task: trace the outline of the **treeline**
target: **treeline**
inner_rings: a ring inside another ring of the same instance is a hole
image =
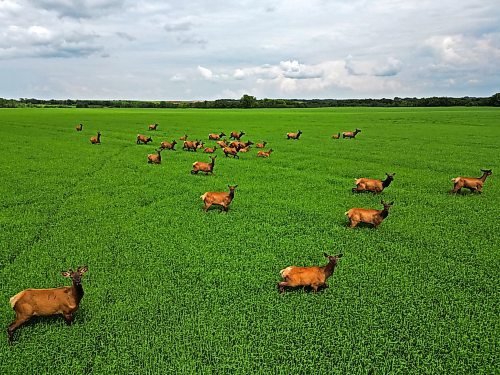
[[[9,99],[0,98],[0,108],[32,107],[58,107],[65,108],[69,107],[82,108],[203,108],[207,109],[236,108],[308,108],[331,107],[437,107],[460,106],[500,106],[500,92],[489,97],[467,97],[455,98],[451,97],[403,98],[396,97],[392,99],[303,99],[258,99],[253,96],[245,95],[240,99],[219,99],[211,101],[147,101],[125,100],[74,100],[70,99],[62,100],[43,100],[31,98]]]

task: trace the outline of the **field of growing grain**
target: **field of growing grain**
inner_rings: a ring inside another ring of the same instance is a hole
[[[349,108],[306,110],[212,110],[0,109],[0,326],[0,374],[52,373],[99,374],[175,373],[372,374],[499,374],[500,185],[497,176],[500,172],[500,110],[488,108],[384,109]],[[15,344],[9,347],[5,330],[15,317],[8,298],[26,288],[48,288],[70,284],[59,272],[85,264],[90,269],[83,279],[85,294],[71,328],[59,317],[33,319],[15,332]],[[146,158],[162,140],[177,139],[184,134],[207,141],[208,132],[246,131],[243,140],[264,141],[275,151],[268,160],[257,158],[255,149],[237,159],[225,158],[219,149],[213,176],[189,174],[193,161],[210,161],[207,154],[164,150],[162,165],[147,165]],[[322,252],[344,254],[329,282],[330,288],[316,294],[300,290],[279,294],[276,287],[282,267],[327,264]],[[395,201],[388,217],[377,230],[368,227],[348,229],[344,212],[353,207],[381,208],[380,200]],[[481,175],[480,168],[493,169],[493,175],[486,180],[483,194],[449,195],[453,177]],[[207,191],[226,191],[228,184],[239,184],[228,214],[215,209],[203,213],[200,195]],[[380,195],[350,193],[356,177],[384,178],[386,172],[396,172],[394,182]],[[362,129],[355,140],[331,140],[333,132]],[[136,133],[152,134],[154,145],[135,145]],[[303,130],[300,141],[286,141],[285,132]],[[103,144],[93,147],[88,139],[100,130]],[[147,132],[148,123],[158,122],[158,132]],[[75,124],[84,123],[83,132],[74,131]]]

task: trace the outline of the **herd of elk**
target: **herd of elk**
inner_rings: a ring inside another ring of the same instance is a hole
[[[302,131],[300,130],[296,133],[287,133],[287,139],[292,139],[299,140],[300,135],[301,137]]]
[[[97,136],[92,136],[90,139],[91,144],[99,144],[101,143],[100,139],[101,137],[101,133],[99,132],[97,132]]]
[[[349,131],[347,132],[343,132],[342,134],[342,138],[355,138],[357,134],[361,132],[361,130],[359,129],[357,129],[353,132]]]
[[[372,224],[374,228],[377,228],[388,215],[390,208],[395,202],[387,203],[382,200],[381,203],[385,207],[381,210],[358,208],[353,208],[346,212],[345,213],[349,220],[349,224],[351,228],[355,227],[360,223]]]
[[[176,151],[175,148],[175,144],[176,146],[177,142],[178,141],[174,140],[171,142],[165,141],[161,142],[160,147],[162,149],[166,149]]]
[[[136,140],[136,144],[148,144],[148,143],[153,141],[152,138],[141,134],[138,134]]]
[[[75,127],[76,131],[82,131],[83,129],[83,124],[81,123],[79,124]]]
[[[482,193],[483,184],[488,176],[492,175],[492,170],[480,169],[483,173],[482,177],[477,178],[469,177],[458,177],[451,179],[454,183],[454,187],[451,193],[461,193],[461,189],[464,188],[468,189],[472,192]]]
[[[204,172],[206,176],[209,173],[213,174],[213,172],[216,156],[210,156],[211,160],[211,162],[210,163],[202,162],[194,162],[192,166],[194,168],[191,170],[191,174],[198,174],[198,172]]]
[[[148,127],[149,130],[156,131],[158,126],[158,124],[156,123],[152,124],[151,123]]]
[[[219,140],[223,137],[227,135],[223,132],[222,132],[219,134],[213,133],[209,134],[209,140]]]
[[[237,131],[232,131],[230,135],[230,139],[239,140],[240,140],[242,136],[246,134],[245,132],[241,131],[239,132],[241,133],[235,132]]]
[[[328,264],[324,266],[316,266],[304,267],[290,266],[280,271],[280,275],[284,280],[277,285],[280,293],[284,292],[286,288],[309,287],[313,289],[316,293],[319,289],[323,289],[329,287],[326,283],[327,279],[332,275],[339,260],[344,254],[339,254],[335,256],[331,256],[325,253],[324,255],[328,260]]]
[[[352,192],[362,192],[367,191],[375,193],[379,193],[381,192],[390,185],[394,178],[395,173],[386,173],[386,177],[385,180],[381,180],[364,178],[359,178],[355,180],[356,188],[352,188]]]
[[[207,192],[200,196],[204,203],[204,211],[206,212],[212,205],[216,205],[221,207],[221,212],[223,211],[227,212],[232,201],[234,197],[234,192],[238,185],[232,186],[228,185],[229,189],[229,193],[225,192]]]
[[[148,154],[147,159],[148,159],[148,163],[153,164],[161,164],[161,152],[164,150],[160,148],[156,150],[156,154]]]
[[[26,289],[18,293],[10,299],[10,304],[15,312],[16,316],[15,320],[7,327],[9,342],[13,342],[13,332],[20,326],[34,316],[43,316],[62,315],[68,325],[72,324],[74,318],[73,315],[78,308],[84,293],[81,281],[83,274],[88,271],[88,266],[81,266],[75,271],[70,270],[62,272],[62,276],[72,278],[72,286],[68,286],[48,289]]]
[[[266,152],[264,151],[260,151],[257,153],[257,157],[263,157],[267,158],[271,156],[270,155],[273,151],[273,149],[271,149]]]

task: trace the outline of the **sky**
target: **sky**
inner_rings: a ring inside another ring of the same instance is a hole
[[[446,96],[490,96],[500,91],[500,8],[498,0],[252,0],[183,0],[0,0],[0,98],[76,99],[191,100],[238,99],[245,93],[260,98],[376,98]]]

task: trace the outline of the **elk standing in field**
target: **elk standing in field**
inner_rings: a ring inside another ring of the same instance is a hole
[[[364,178],[360,178],[355,180],[356,188],[352,188],[352,192],[362,192],[367,191],[372,192],[377,194],[381,192],[390,185],[394,178],[395,173],[386,173],[386,179],[382,181],[382,180]]]
[[[152,131],[156,131],[158,126],[158,124],[156,123],[152,124],[151,123],[148,127],[148,129]]]
[[[292,139],[299,140],[300,135],[301,137],[302,131],[299,130],[297,133],[287,133],[287,139]]]
[[[83,130],[83,123],[82,125],[81,123],[77,125],[75,129],[79,132]]]
[[[343,132],[342,134],[342,138],[355,138],[357,134],[361,132],[361,130],[360,129],[356,129],[354,132]]]
[[[265,147],[267,143],[266,141],[263,141],[263,143],[260,143],[256,144],[256,148],[265,148]]]
[[[222,132],[219,134],[213,133],[209,134],[209,140],[219,140],[224,136],[226,136],[226,134]]]
[[[387,203],[382,200],[381,203],[384,207],[382,210],[369,209],[359,208],[352,208],[344,214],[348,217],[350,223],[350,227],[353,228],[357,226],[360,222],[370,224],[376,229],[389,214],[389,209],[393,204],[395,202]]]
[[[237,131],[232,131],[230,135],[230,139],[240,140],[243,135],[245,135],[245,132],[241,131],[239,132],[241,133],[235,132]]]
[[[98,131],[97,136],[92,136],[90,139],[91,144],[98,144],[102,143],[100,141],[101,133],[99,132]]]
[[[191,150],[196,152],[200,143],[196,140],[197,141],[185,141],[184,140],[182,149],[188,151],[190,151]]]
[[[161,148],[156,150],[156,154],[148,154],[148,163],[155,164],[161,164],[161,159],[162,161],[161,155],[161,151],[164,151]]]
[[[160,147],[162,149],[166,149],[176,151],[175,148],[174,148],[177,143],[176,140],[171,141],[173,142],[169,142],[165,141],[161,142]]]
[[[335,256],[331,256],[325,253],[323,254],[329,261],[327,265],[321,267],[317,266],[304,267],[290,266],[280,271],[280,275],[285,281],[280,282],[278,285],[279,292],[281,293],[285,292],[285,288],[310,287],[316,292],[321,288],[327,288],[328,286],[326,283],[327,279],[332,275],[339,260],[344,254],[339,254]]]
[[[482,177],[477,178],[467,177],[457,177],[451,180],[454,182],[454,187],[451,193],[460,193],[462,188],[468,189],[472,192],[482,193],[483,184],[488,176],[492,175],[492,170],[480,169],[483,173]]]
[[[88,271],[88,266],[81,266],[74,273],[71,269],[62,272],[62,276],[72,278],[72,287],[68,286],[48,289],[27,289],[20,292],[10,299],[10,304],[16,314],[16,318],[9,326],[7,330],[9,339],[12,343],[14,331],[20,326],[34,316],[41,316],[62,315],[69,326],[73,321],[73,315],[78,308],[84,293],[81,283],[81,279],[84,273]]]
[[[209,173],[213,174],[213,170],[215,162],[215,160],[217,156],[210,156],[212,162],[208,163],[202,162],[197,162],[193,163],[193,169],[191,170],[191,174],[196,174],[200,171],[205,173],[206,176]]]
[[[238,151],[238,149],[229,147],[225,147],[223,150],[224,153],[227,158],[229,154],[230,155],[234,157],[232,158],[239,158]]]
[[[181,141],[186,141],[188,139],[188,135],[187,134],[179,138]]]
[[[271,156],[270,155],[273,151],[273,149],[270,149],[270,150],[266,152],[264,151],[260,151],[257,153],[257,157],[263,157],[267,158]]]
[[[136,140],[136,144],[148,144],[148,143],[153,141],[151,137],[148,137],[144,135],[140,134],[138,134]]]
[[[223,211],[227,212],[232,201],[234,197],[234,191],[238,185],[232,186],[228,185],[229,189],[229,193],[225,192],[207,192],[200,197],[204,203],[204,209],[205,213],[212,205],[217,205],[221,207],[221,212]]]
[[[332,135],[332,138],[335,139],[340,139],[340,131],[339,133]]]

